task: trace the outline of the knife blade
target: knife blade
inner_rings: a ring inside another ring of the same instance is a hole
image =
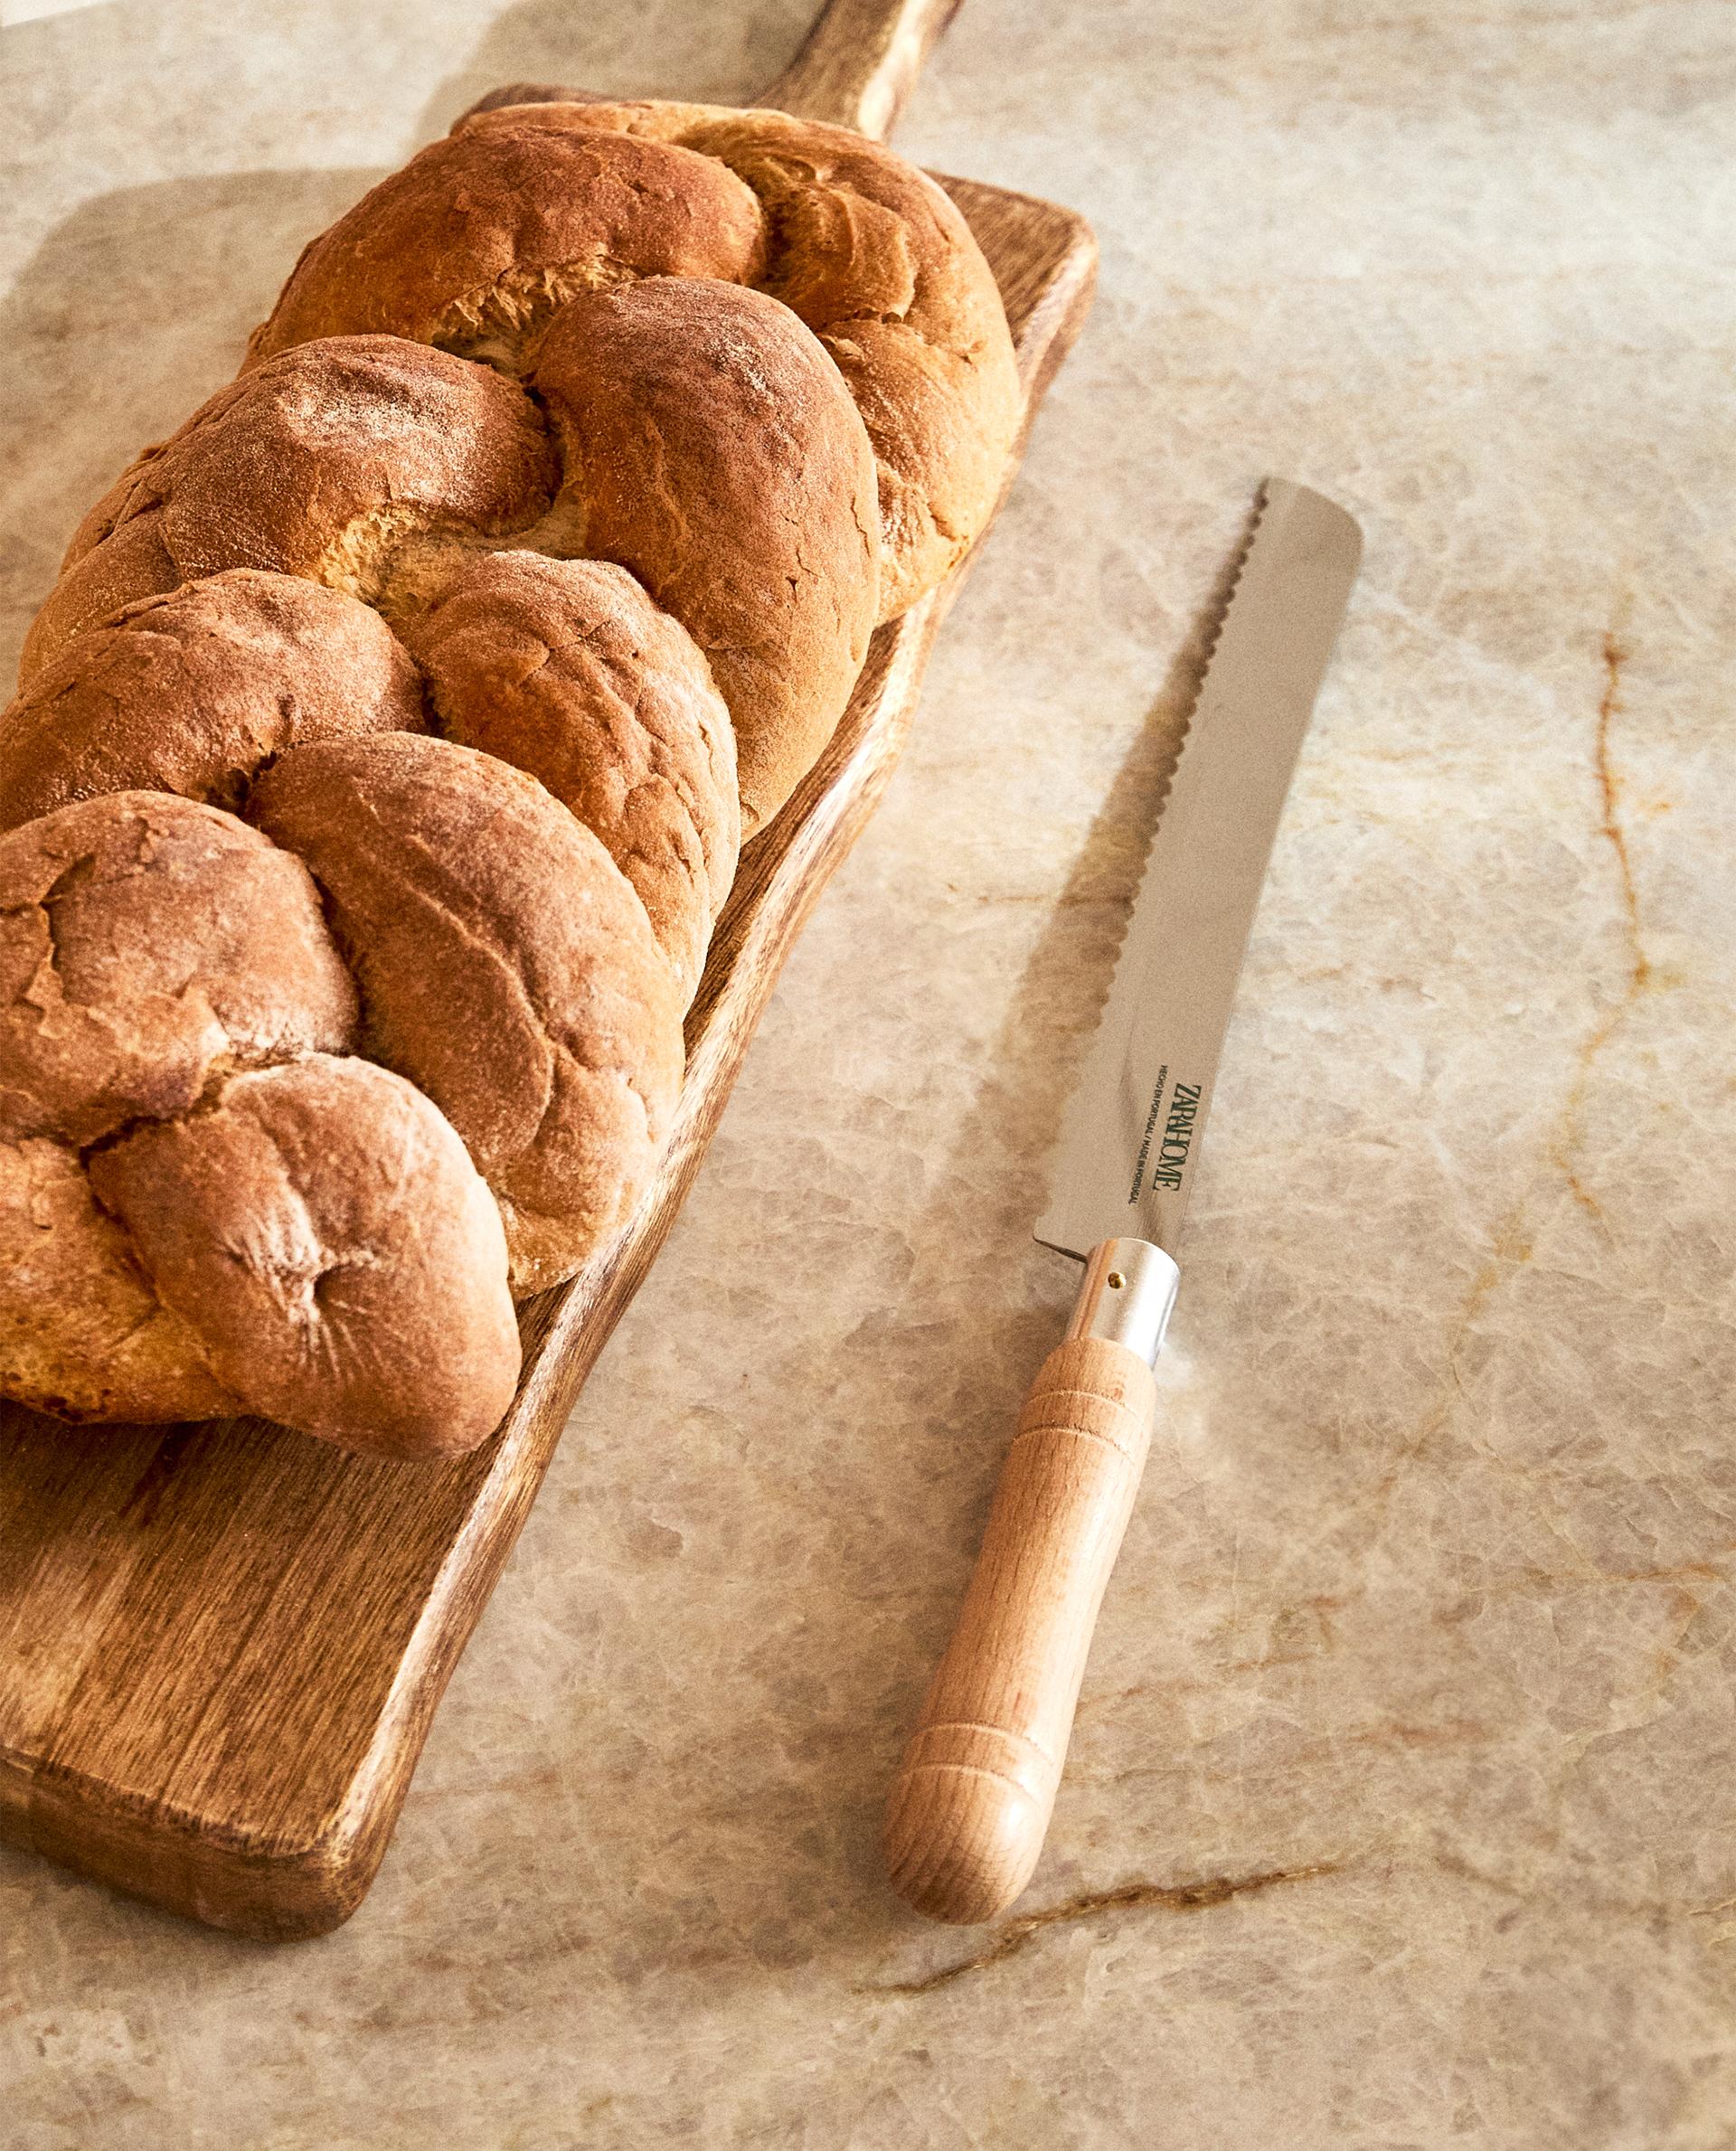
[[[1194,707],[1100,1021],[1063,1115],[1039,1241],[1086,1264],[1069,1331],[1033,1382],[999,1484],[972,1583],[892,1788],[884,1846],[892,1883],[919,1909],[944,1920],[992,1919],[1021,1894],[1039,1858],[1060,1778],[1094,1624],[1143,1470],[1156,1406],[1154,1367],[1177,1294],[1177,1249],[1246,948],[1291,778],[1360,562],[1361,532],[1342,507],[1307,487],[1272,477],[1263,485]]]
[[[1051,1203],[1035,1229],[1038,1241],[1082,1259],[1105,1240],[1129,1234],[1175,1253],[1189,1198],[1239,974],[1286,795],[1360,557],[1360,534],[1354,521],[1332,501],[1291,482],[1269,479],[1263,489],[1197,696],[1100,1023],[1066,1110],[1052,1173]]]

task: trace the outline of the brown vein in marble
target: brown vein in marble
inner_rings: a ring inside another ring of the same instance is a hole
[[[1572,1081],[1546,1142],[1546,1158],[1563,1176],[1577,1203],[1601,1222],[1605,1216],[1600,1203],[1579,1175],[1575,1161],[1583,1138],[1583,1109],[1598,1061],[1615,1033],[1652,980],[1653,973],[1642,943],[1637,887],[1619,810],[1620,785],[1611,756],[1610,737],[1614,719],[1624,710],[1620,677],[1632,651],[1619,638],[1619,618],[1602,634],[1601,647],[1603,683],[1594,731],[1593,762],[1600,808],[1596,833],[1610,844],[1618,863],[1628,946],[1628,979],[1622,994],[1580,1046]],[[1458,1356],[1487,1298],[1508,1275],[1532,1259],[1530,1210],[1535,1182],[1523,1191],[1498,1226],[1491,1251],[1474,1280],[1463,1306],[1448,1352],[1451,1387],[1411,1447],[1414,1455],[1446,1421],[1459,1389]]]
[[[1373,1512],[1377,1532],[1405,1475],[1445,1429],[1464,1396],[1459,1363],[1481,1313],[1495,1292],[1533,1259],[1533,1204],[1546,1174],[1559,1172],[1579,1205],[1607,1226],[1601,1204],[1578,1175],[1576,1159],[1583,1139],[1583,1112],[1598,1061],[1632,1007],[1659,980],[1643,945],[1637,884],[1621,813],[1622,785],[1610,748],[1614,720],[1624,712],[1621,675],[1633,652],[1622,637],[1627,607],[1623,602],[1600,637],[1601,691],[1597,708],[1591,760],[1599,805],[1594,833],[1610,844],[1617,861],[1628,943],[1627,979],[1621,994],[1578,1048],[1573,1076],[1535,1166],[1495,1228],[1491,1247],[1467,1291],[1446,1344],[1446,1378],[1439,1398],[1355,1505]],[[1534,1476],[1477,1442],[1485,1459],[1523,1481]]]
[[[1127,1910],[1157,1909],[1182,1913],[1211,1909],[1233,1898],[1335,1873],[1344,1863],[1334,1862],[1257,1872],[1247,1875],[1212,1877],[1177,1885],[1137,1881],[1109,1891],[1089,1893],[1007,1922],[978,1954],[912,1981],[859,1987],[860,1993],[909,1997],[925,1995],[969,1974],[1005,1961],[1023,1952],[1043,1929]]]
[[[1622,667],[1631,654],[1612,626],[1602,637],[1604,684],[1596,722],[1594,764],[1601,807],[1598,833],[1609,843],[1615,854],[1626,918],[1628,946],[1628,978],[1621,997],[1607,1014],[1580,1050],[1574,1080],[1551,1140],[1550,1155],[1580,1206],[1601,1222],[1605,1216],[1600,1203],[1580,1178],[1575,1161],[1583,1138],[1583,1107],[1599,1057],[1653,977],[1642,941],[1636,880],[1619,811],[1621,789],[1609,750],[1612,722],[1624,709],[1620,690]]]
[[[1446,1425],[1464,1392],[1459,1370],[1461,1357],[1484,1306],[1501,1284],[1533,1258],[1533,1243],[1529,1228],[1529,1209],[1534,1184],[1521,1193],[1496,1227],[1491,1250],[1473,1280],[1460,1307],[1446,1351],[1447,1381],[1439,1400],[1412,1438],[1405,1444],[1373,1491],[1382,1514],[1409,1467],[1423,1453]]]
[[[1609,753],[1611,720],[1625,708],[1620,697],[1621,667],[1630,654],[1613,630],[1605,632],[1602,646],[1606,686],[1599,708],[1596,735],[1596,767],[1603,809],[1600,833],[1612,844],[1618,859],[1628,916],[1632,955],[1632,984],[1636,990],[1646,985],[1650,968],[1641,945],[1636,886],[1625,835],[1617,813],[1620,792]]]

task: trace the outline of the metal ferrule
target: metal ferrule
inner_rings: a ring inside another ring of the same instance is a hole
[[[1116,1239],[1099,1244],[1088,1259],[1083,1284],[1067,1333],[1069,1338],[1091,1336],[1120,1344],[1155,1365],[1176,1297],[1180,1272],[1173,1259],[1161,1249],[1138,1239]]]

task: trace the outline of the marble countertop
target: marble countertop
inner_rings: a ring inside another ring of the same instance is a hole
[[[1227,9],[1213,0],[970,0],[898,137],[922,162],[1061,199],[1093,218],[1104,246],[1099,307],[1042,420],[1019,486],[940,642],[910,757],[789,965],[686,1214],[583,1397],[533,1516],[447,1697],[381,1880],[350,1926],[278,1950],[188,1927],[0,1848],[0,2068],[9,2151],[720,2146],[1349,2151],[1723,2146],[1736,2135],[1736,1712],[1731,1711],[1735,884],[1730,656],[1736,642],[1731,139],[1736,57],[1718,0],[1302,0]],[[873,1835],[889,1771],[958,1599],[1018,1394],[1062,1321],[1072,1273],[1028,1241],[1046,1149],[1109,963],[1211,592],[1266,469],[1332,491],[1363,520],[1367,565],[1304,759],[1256,931],[1190,1229],[1154,1464],[1104,1615],[1046,1861],[1020,1914],[986,1931],[924,1926],[880,1882]],[[809,0],[114,0],[5,30],[5,99],[25,167],[4,199],[0,517],[7,663],[70,529],[123,459],[220,383],[301,241],[487,86],[526,76],[739,100],[788,59]]]

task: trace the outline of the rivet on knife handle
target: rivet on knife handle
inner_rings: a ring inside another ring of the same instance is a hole
[[[892,1791],[884,1841],[892,1882],[919,1909],[943,1920],[976,1922],[1004,1910],[1023,1890],[1038,1859],[1060,1778],[1095,1621],[1129,1514],[1151,1436],[1156,1391],[1151,1371],[1175,1291],[1175,1250],[1190,1195],[1241,966],[1288,788],[1361,555],[1360,532],[1341,507],[1303,486],[1273,478],[1263,487],[1196,703],[1101,1021],[1063,1118],[1039,1241],[1087,1262],[1086,1280],[1069,1335],[1038,1373],[1001,1480],[967,1598]]]
[[[892,1883],[918,1909],[939,1920],[968,1923],[991,1919],[1021,1894],[1038,1861],[1056,1795],[1095,1623],[1129,1516],[1149,1447],[1157,1395],[1152,1368],[1175,1293],[1176,1266],[1163,1251],[1137,1240],[1113,1240],[1094,1251],[1067,1337],[1047,1358],[1032,1385],[1005,1466],[972,1583],[893,1788],[884,1839]]]

